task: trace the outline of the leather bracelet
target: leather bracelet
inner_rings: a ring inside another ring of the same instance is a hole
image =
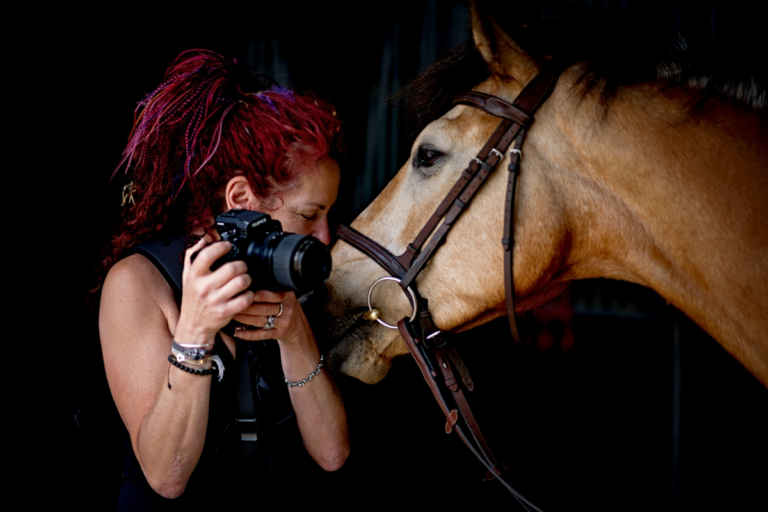
[[[284,380],[288,387],[303,386],[314,378],[314,376],[318,375],[324,363],[324,355],[321,354],[320,360],[315,370],[311,373],[304,379],[301,381],[293,382],[289,382],[285,376]]]

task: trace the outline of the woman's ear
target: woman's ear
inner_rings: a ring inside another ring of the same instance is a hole
[[[234,176],[227,184],[225,191],[225,200],[227,211],[233,209],[240,209],[257,210],[261,203],[253,192],[247,179],[243,176]]]

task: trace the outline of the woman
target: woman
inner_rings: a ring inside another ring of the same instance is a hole
[[[268,470],[252,476],[237,429],[237,388],[233,360],[238,343],[277,339],[250,345],[260,347],[250,367],[263,366],[260,391],[269,390],[272,397],[261,401],[279,403],[280,393],[288,394],[303,445],[310,456],[324,469],[332,472],[343,464],[349,452],[346,413],[332,378],[323,370],[319,348],[293,292],[250,291],[251,278],[243,261],[229,262],[212,271],[211,265],[230,250],[229,242],[215,243],[214,217],[233,208],[266,212],[282,223],[284,231],[314,236],[328,245],[330,239],[327,215],[336,198],[339,179],[340,123],[332,106],[314,97],[294,93],[213,52],[196,50],[182,53],[168,69],[164,83],[140,103],[137,120],[123,160],[131,182],[125,188],[126,212],[103,265],[109,270],[103,284],[98,323],[109,386],[128,433],[130,444],[120,505],[122,509],[170,508],[227,510],[263,503],[272,485]],[[169,282],[151,260],[130,251],[138,244],[184,234],[190,246],[184,256],[183,291],[179,304]],[[261,459],[278,460],[287,450],[266,438]],[[269,382],[269,371],[276,368],[288,383],[304,382],[303,386]],[[232,336],[220,331],[234,320],[240,323]],[[265,430],[280,438],[282,427]],[[196,349],[205,356],[189,356]],[[224,366],[221,383],[216,375]]]

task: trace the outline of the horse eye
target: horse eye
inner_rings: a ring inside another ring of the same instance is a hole
[[[425,146],[421,146],[418,151],[417,158],[416,156],[415,163],[415,167],[430,167],[435,164],[440,157],[444,154],[434,149]]]

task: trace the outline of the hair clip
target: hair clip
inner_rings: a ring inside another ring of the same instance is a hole
[[[133,181],[125,184],[122,191],[122,199],[121,206],[125,206],[127,203],[136,204],[133,194],[136,190]]]

